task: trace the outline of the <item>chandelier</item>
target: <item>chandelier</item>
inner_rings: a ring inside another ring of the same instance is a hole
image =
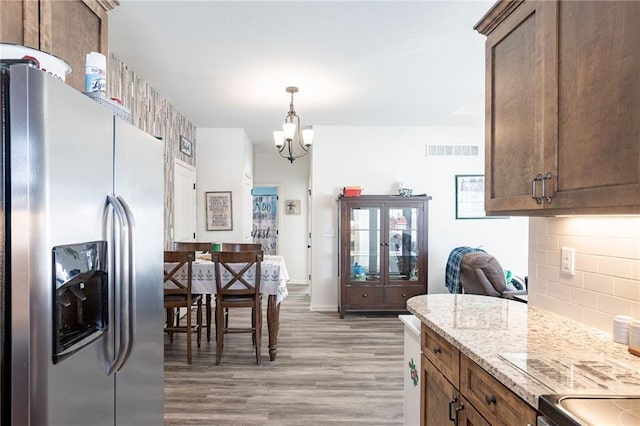
[[[285,91],[291,94],[291,100],[288,112],[281,130],[274,131],[273,134],[275,146],[282,157],[286,158],[292,163],[296,159],[306,155],[312,143],[314,130],[310,127],[301,130],[300,119],[294,110],[293,95],[298,92],[298,87],[287,87]]]

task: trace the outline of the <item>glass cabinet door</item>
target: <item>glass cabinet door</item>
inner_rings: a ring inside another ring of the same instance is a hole
[[[389,233],[388,238],[389,245],[388,250],[388,274],[389,280],[415,281],[418,280],[418,269],[419,243],[418,238],[419,226],[418,207],[403,206],[401,207],[390,207],[388,210],[389,223],[388,228]]]
[[[381,207],[352,207],[350,213],[350,281],[376,281],[380,280],[381,248],[380,240],[381,232]]]

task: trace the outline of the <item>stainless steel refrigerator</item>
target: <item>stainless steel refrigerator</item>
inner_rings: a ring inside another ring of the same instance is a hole
[[[163,207],[163,143],[113,115],[112,111],[36,68],[23,64],[4,65],[1,72],[2,140],[2,172],[0,176],[0,255],[3,267],[0,274],[1,388],[0,424],[5,425],[161,425],[163,416],[163,320],[162,299]]]

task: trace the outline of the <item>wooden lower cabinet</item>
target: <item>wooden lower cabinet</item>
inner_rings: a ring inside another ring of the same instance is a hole
[[[457,421],[457,425],[462,426],[491,426],[491,424],[486,420],[481,415],[466,398],[460,396],[460,405],[456,414]]]
[[[493,424],[504,425],[534,425],[536,421],[536,411],[469,358],[461,354],[460,361],[460,390],[474,407],[481,411],[482,415]]]
[[[422,402],[421,409],[421,425],[455,425],[455,419],[453,416],[453,411],[454,406],[458,401],[458,391],[438,370],[423,354],[422,359],[422,379],[421,398]]]
[[[423,324],[421,335],[422,358],[421,385],[421,426],[520,426],[535,425],[537,411],[499,382],[445,339]]]

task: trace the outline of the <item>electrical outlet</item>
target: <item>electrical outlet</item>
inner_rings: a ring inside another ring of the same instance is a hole
[[[320,236],[323,238],[335,238],[336,233],[335,229],[331,228],[322,228],[320,232]]]
[[[570,247],[561,247],[561,271],[566,274],[575,275],[575,249]]]

